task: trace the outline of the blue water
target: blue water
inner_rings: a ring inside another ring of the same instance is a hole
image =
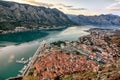
[[[19,75],[19,70],[21,70],[24,65],[23,64],[19,64],[15,62],[17,60],[22,58],[23,56],[26,60],[27,59],[33,55],[37,49],[43,39],[47,41],[49,43],[54,41],[63,40],[68,40],[72,41],[74,40],[78,40],[78,37],[83,36],[88,34],[90,34],[84,31],[85,30],[89,30],[87,29],[94,28],[98,27],[100,26],[95,26],[87,25],[85,26],[75,26],[63,29],[53,30],[38,30],[23,32],[16,33],[12,33],[1,35],[0,36],[0,80],[4,80],[9,77],[16,76],[17,76],[18,73]],[[104,27],[100,27],[103,28],[118,28],[114,26],[102,26]]]

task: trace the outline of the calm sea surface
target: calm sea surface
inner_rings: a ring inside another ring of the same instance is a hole
[[[98,26],[93,26],[87,25],[85,26],[75,26],[63,29],[53,30],[40,30],[42,31],[38,30],[30,31],[15,33],[12,33],[8,34],[0,35],[0,80],[4,80],[9,77],[16,76],[18,75],[16,74],[20,74],[19,71],[20,70],[22,69],[24,65],[22,64],[20,64],[16,63],[16,60],[18,60],[24,57],[26,59],[27,59],[33,55],[39,46],[42,40],[46,40],[49,43],[54,41],[63,40],[68,40],[72,41],[74,40],[78,40],[78,37],[83,36],[88,34],[90,34],[86,32],[83,30],[87,30],[91,28],[100,27]],[[117,28],[114,26],[103,26],[105,27],[101,27],[104,28]]]

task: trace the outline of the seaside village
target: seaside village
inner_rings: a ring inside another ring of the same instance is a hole
[[[72,73],[82,71],[86,71],[91,68],[93,68],[94,72],[95,71],[98,69],[98,65],[93,61],[87,60],[87,57],[85,56],[81,56],[74,54],[70,53],[72,54],[67,53],[63,51],[61,51],[57,50],[53,48],[48,51],[45,51],[45,54],[39,58],[35,64],[34,65],[35,69],[36,69],[33,74],[35,75],[33,76],[39,76],[39,79],[49,79],[54,80],[56,76],[60,75],[61,76],[63,75]]]
[[[99,69],[100,65],[107,64],[112,62],[113,63],[117,61],[120,57],[119,50],[119,46],[117,46],[117,44],[112,42],[113,36],[118,35],[120,30],[109,30],[95,29],[91,29],[89,30],[90,34],[79,38],[78,41],[71,41],[73,42],[67,41],[59,41],[48,44],[44,41],[41,43],[41,47],[37,51],[37,57],[34,57],[34,60],[32,64],[25,73],[22,77],[28,75],[36,76],[38,80],[55,80],[56,77],[57,78],[58,78],[58,76],[62,77],[69,74],[78,73],[82,71],[83,72],[90,70],[94,71],[92,72],[97,72]],[[8,80],[17,80],[12,78]],[[19,77],[18,77],[16,78],[21,78]],[[56,80],[60,80],[58,79],[56,79]],[[32,58],[31,60],[33,60]],[[82,80],[81,78],[80,80]]]
[[[65,28],[65,26],[58,26],[52,25],[54,26],[43,26],[38,28],[37,26],[31,27],[32,28],[28,28],[21,26],[17,26],[15,29],[11,30],[0,30],[0,34],[12,33],[25,31],[36,30],[42,30],[55,29]]]

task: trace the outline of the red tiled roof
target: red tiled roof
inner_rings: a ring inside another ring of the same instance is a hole
[[[42,55],[38,61],[35,61],[37,62],[33,65],[35,66],[38,73],[42,74],[41,78],[53,79],[58,75],[64,74],[68,74],[72,72],[75,72],[83,70],[87,70],[92,67],[92,69],[95,65],[96,67],[96,63],[89,61],[85,60],[88,59],[84,56],[80,56],[73,54],[70,55],[64,52],[61,52],[56,50],[52,50],[51,49],[50,54],[48,54],[46,53],[43,57]],[[91,67],[88,67],[89,66]]]

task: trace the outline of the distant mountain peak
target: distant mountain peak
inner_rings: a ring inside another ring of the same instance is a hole
[[[120,25],[120,16],[111,14],[103,14],[99,15],[89,16],[82,15],[74,16],[72,18],[68,18],[70,19],[75,23],[81,25]]]

